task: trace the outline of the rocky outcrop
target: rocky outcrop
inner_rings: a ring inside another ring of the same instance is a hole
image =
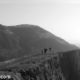
[[[16,74],[17,78],[18,76],[20,80],[20,78],[23,80],[80,80],[80,59],[79,54],[80,56],[80,50],[75,50],[62,53],[64,52],[58,53],[51,53],[48,55],[49,54],[36,55],[28,57],[22,58],[17,61],[14,62],[14,65],[11,61],[12,65],[11,63],[9,67],[9,62],[7,65],[3,65],[5,66],[4,69],[1,69],[1,65],[0,68],[0,72],[1,70],[4,71],[8,71],[13,73]],[[45,53],[45,48],[44,51]]]
[[[31,63],[28,63],[25,61],[25,67],[22,63],[21,66],[19,64],[16,68],[16,64],[13,68],[11,67],[7,67],[9,68],[5,70],[9,70],[7,71],[11,72],[15,73],[17,77],[20,77],[16,74],[19,74],[22,80],[65,80],[65,76],[64,78],[63,73],[60,66],[60,61],[59,63],[60,59],[59,61],[59,55],[57,53],[52,56],[54,57],[48,58],[45,60],[44,60],[41,62],[35,63],[38,61],[35,61],[36,62],[31,64],[35,64],[34,65],[33,67],[32,65],[28,67],[29,66],[27,65]],[[22,67],[23,65],[24,67],[25,68]],[[31,60],[33,61],[35,60]]]

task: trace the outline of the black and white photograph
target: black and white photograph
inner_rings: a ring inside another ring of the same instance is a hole
[[[0,80],[80,80],[80,0],[0,0]]]

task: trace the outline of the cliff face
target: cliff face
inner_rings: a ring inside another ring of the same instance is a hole
[[[61,56],[60,59],[61,57],[60,62],[61,69],[66,79],[67,80],[80,80],[80,50],[74,50],[76,51],[72,50],[74,51],[69,51],[64,53],[60,53],[62,54],[62,58]]]

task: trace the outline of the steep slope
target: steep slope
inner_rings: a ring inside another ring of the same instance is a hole
[[[6,26],[0,25],[0,52],[1,58],[0,58],[1,60],[0,61],[11,59],[13,58],[22,56],[27,55],[31,55],[40,53],[44,51],[44,49],[48,51],[46,51],[47,53],[52,52],[62,52],[72,50],[77,49],[77,47],[69,44],[69,43],[63,40],[58,37],[57,37],[49,32],[43,29],[38,26],[34,25],[30,25],[26,24],[28,25],[22,25],[10,26]]]
[[[60,59],[61,57],[60,62],[61,69],[66,79],[67,80],[80,80],[80,50],[74,50],[72,51],[68,51],[60,54],[61,56]],[[63,55],[61,55],[61,54],[62,54]]]
[[[20,45],[25,49],[29,49],[30,51],[32,47],[33,50],[34,48],[38,50],[39,49],[40,50],[44,48],[51,48],[55,51],[64,51],[76,49],[77,47],[71,45],[67,42],[63,40],[58,37],[57,37],[49,32],[43,29],[38,26],[32,25],[19,25],[17,26],[13,27],[15,26],[8,27],[15,35],[19,37],[20,41],[19,39],[20,43]]]

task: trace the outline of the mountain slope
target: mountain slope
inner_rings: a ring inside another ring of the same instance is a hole
[[[0,61],[2,61],[14,58],[20,57],[26,55],[31,55],[40,53],[44,51],[44,49],[48,51],[46,51],[47,53],[52,52],[62,52],[72,50],[77,49],[77,47],[69,44],[69,43],[58,37],[57,37],[49,32],[43,29],[38,26],[34,25],[30,25],[26,24],[27,25],[22,25],[10,26],[6,26],[0,25],[0,54],[1,58],[0,58],[1,60]]]

